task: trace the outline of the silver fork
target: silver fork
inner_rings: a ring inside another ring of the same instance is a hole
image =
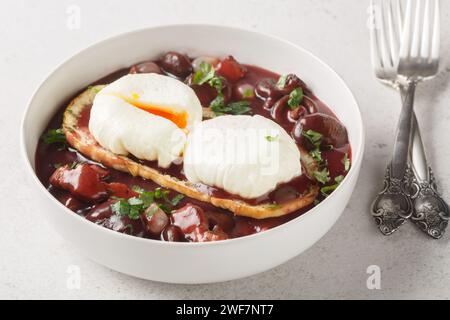
[[[383,234],[388,235],[396,231],[410,216],[421,229],[434,238],[440,238],[447,226],[449,214],[448,206],[439,196],[431,169],[428,167],[418,125],[413,109],[414,92],[417,83],[434,76],[438,72],[439,58],[439,5],[438,0],[434,1],[427,0],[422,9],[422,1],[418,0],[415,7],[415,13],[413,17],[413,4],[411,0],[407,1],[406,20],[404,16],[401,1],[385,0],[378,1],[378,6],[371,0],[371,7],[374,13],[376,28],[371,29],[372,62],[378,79],[395,88],[399,89],[404,103],[399,123],[399,127],[392,160],[387,170],[384,189],[379,194],[372,207],[372,213]],[[411,161],[413,174],[407,162],[408,154]],[[413,141],[410,147],[411,133],[413,131]],[[433,14],[430,18],[432,6],[434,9]]]

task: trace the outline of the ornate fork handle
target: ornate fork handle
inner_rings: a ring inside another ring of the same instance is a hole
[[[418,192],[414,200],[414,210],[411,219],[420,229],[435,239],[441,238],[447,228],[450,217],[450,211],[448,205],[442,198],[439,193],[431,167],[428,166],[425,152],[417,121],[414,117],[414,131],[413,129],[414,136],[413,143],[410,150],[410,156],[413,170],[417,180]]]
[[[406,167],[405,174],[402,179],[397,178],[392,175],[391,164],[387,169],[384,181],[384,189],[379,193],[372,206],[372,214],[381,232],[385,235],[389,235],[393,233],[412,216],[414,209],[413,198],[417,196],[419,187],[409,166]]]
[[[379,193],[372,206],[372,214],[381,232],[386,235],[390,235],[394,232],[412,216],[414,207],[413,200],[418,195],[418,187],[408,163],[413,117],[413,113],[414,97],[416,85],[416,81],[409,81],[405,87],[405,96],[399,121],[397,134],[391,163],[388,167],[384,182],[384,189]]]

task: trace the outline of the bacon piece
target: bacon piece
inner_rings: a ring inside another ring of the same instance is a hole
[[[165,212],[162,209],[161,210],[155,202],[151,206],[146,209],[144,213],[141,214],[141,219],[148,233],[155,237],[160,236],[163,231],[169,223],[169,218]]]
[[[139,196],[139,194],[130,189],[126,184],[113,182],[108,184],[107,188],[110,193],[110,196],[127,199]]]
[[[172,213],[172,224],[178,227],[185,236],[187,240],[194,242],[204,242],[222,240],[228,239],[228,235],[217,225],[212,230],[209,230],[209,225],[208,220],[201,208],[195,205],[188,204]]]
[[[220,75],[224,77],[229,81],[233,83],[244,77],[247,72],[247,69],[242,65],[238,62],[237,62],[233,56],[227,56],[227,57],[220,61],[216,68],[216,72]]]
[[[80,164],[72,169],[68,165],[62,166],[55,171],[50,178],[50,183],[55,187],[69,191],[73,196],[83,201],[90,203],[95,203],[104,200],[108,197],[107,184],[101,180],[103,175],[99,170],[93,168],[93,165],[85,164]]]

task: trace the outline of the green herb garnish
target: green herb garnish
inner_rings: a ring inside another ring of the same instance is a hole
[[[240,115],[248,113],[251,109],[250,104],[248,101],[243,101],[233,102],[227,105],[225,105],[223,96],[219,95],[213,101],[210,106],[212,111],[213,111],[216,116],[224,115],[225,114]]]
[[[310,154],[317,163],[321,163],[323,161],[322,154],[321,150],[318,148],[316,148],[312,150],[311,149]]]
[[[209,85],[217,90],[219,95],[222,95],[223,83],[222,78],[220,77],[216,77],[216,76],[209,80]]]
[[[129,199],[115,198],[118,201],[111,205],[112,210],[115,214],[128,217],[133,220],[139,219],[140,214],[149,207],[154,204],[168,214],[170,214],[174,208],[185,196],[181,194],[177,194],[174,198],[170,199],[169,198],[170,191],[162,188],[157,188],[153,191],[147,191],[138,186],[133,186],[132,190],[140,195]],[[150,213],[146,212],[147,216]]]
[[[265,139],[270,142],[273,142],[278,140],[279,139],[279,135],[275,135],[277,136],[266,136]]]
[[[303,136],[309,140],[313,146],[317,148],[321,146],[323,136],[321,133],[311,130],[309,130],[305,132],[304,131]]]
[[[55,144],[59,145],[58,151],[64,149],[67,145],[67,140],[62,128],[58,128],[60,129],[50,129],[45,133],[42,136],[42,141],[46,144],[50,145],[51,144]]]
[[[145,192],[145,190],[139,186],[137,185],[133,185],[131,189],[133,189],[131,190],[137,193],[141,193]]]
[[[173,198],[171,199],[171,203],[173,206],[177,206],[182,199],[184,199],[184,195],[183,194],[179,194],[177,195]]]
[[[254,93],[253,89],[249,88],[246,89],[245,88],[242,94],[244,98],[252,98],[254,97]]]
[[[341,175],[336,177],[335,176],[334,182],[335,180],[335,184],[327,186],[322,187],[320,190],[323,196],[329,196],[330,193],[336,189],[343,180],[344,178],[345,177]]]
[[[328,183],[330,181],[329,172],[328,168],[325,168],[321,170],[317,170],[313,172],[313,174],[316,179],[319,183],[324,184]]]
[[[322,144],[323,135],[317,132],[312,130],[309,130],[305,132],[304,131],[303,135],[314,147],[314,149],[310,151],[310,154],[319,165],[323,161],[322,156],[322,154],[320,148],[321,142]]]
[[[288,75],[281,75],[276,84],[276,87],[280,89],[284,88],[286,84],[287,76]]]
[[[289,96],[288,105],[290,108],[291,109],[296,109],[300,104],[303,99],[304,96],[303,89],[299,87],[292,91]]]
[[[193,77],[192,82],[193,84],[202,85],[206,83],[212,79],[215,75],[215,71],[212,65],[208,63],[203,61],[200,65],[200,69],[196,71]]]
[[[160,188],[156,188],[154,192],[154,197],[157,199],[161,199],[163,196],[162,189]]]

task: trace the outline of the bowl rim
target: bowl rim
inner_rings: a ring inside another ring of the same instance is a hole
[[[358,101],[348,85],[338,73],[326,63],[310,51],[290,41],[274,35],[245,28],[222,25],[210,24],[186,23],[184,24],[170,24],[141,28],[136,29],[105,38],[79,50],[61,62],[46,75],[36,88],[28,101],[21,120],[20,131],[20,147],[22,156],[28,171],[37,185],[39,190],[45,194],[50,201],[58,206],[67,214],[74,219],[81,221],[89,228],[96,228],[98,232],[105,232],[111,236],[121,238],[132,241],[139,241],[150,244],[167,247],[186,247],[195,248],[207,246],[222,246],[238,242],[256,240],[261,237],[265,237],[271,234],[280,233],[294,223],[298,223],[312,215],[321,208],[324,202],[330,199],[338,197],[344,186],[352,176],[356,175],[359,167],[362,161],[365,147],[365,128]],[[324,68],[333,74],[344,86],[347,92],[355,103],[357,114],[357,118],[361,128],[359,134],[360,146],[355,154],[352,144],[352,166],[344,179],[334,191],[325,199],[317,205],[298,217],[268,230],[241,237],[218,241],[206,242],[171,242],[138,237],[111,230],[91,222],[76,214],[61,203],[56,198],[52,196],[38,178],[28,155],[25,142],[26,128],[26,122],[32,102],[45,83],[68,62],[76,58],[85,51],[127,37],[131,35],[149,30],[153,30],[173,28],[193,28],[200,28],[223,29],[235,32],[244,32],[258,36],[268,38],[273,41],[281,42],[294,48],[309,56]]]

